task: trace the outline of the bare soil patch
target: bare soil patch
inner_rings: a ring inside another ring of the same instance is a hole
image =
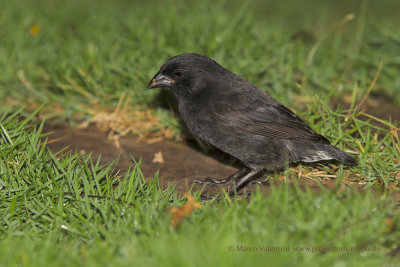
[[[126,172],[131,165],[141,162],[141,169],[145,177],[152,178],[158,171],[161,186],[167,186],[170,182],[176,185],[179,195],[187,192],[191,187],[195,179],[204,179],[210,177],[221,179],[225,178],[238,170],[237,168],[224,164],[210,156],[204,154],[182,142],[177,142],[165,140],[150,144],[140,141],[134,136],[124,136],[119,139],[119,149],[111,139],[109,139],[105,133],[101,132],[93,125],[88,128],[79,130],[63,127],[45,127],[44,132],[51,133],[47,136],[48,140],[48,148],[54,153],[63,150],[63,155],[75,151],[85,155],[91,153],[93,159],[97,160],[100,157],[102,163],[108,164],[119,158],[116,167],[117,171],[122,172]],[[315,190],[320,190],[322,187],[333,188],[335,184],[336,179],[314,179],[302,178],[298,180],[302,188],[306,186]],[[267,183],[255,183],[246,188],[247,192],[256,190],[257,185],[263,191],[268,192],[271,184]],[[208,186],[206,192],[212,195],[221,191],[221,186]],[[282,178],[275,182],[287,182],[291,184],[294,181],[284,181],[283,175]],[[195,184],[195,189],[201,189],[202,185]],[[266,180],[260,177],[259,181]],[[227,185],[223,188],[227,189]]]
[[[175,184],[180,195],[186,192],[192,187],[194,179],[204,179],[210,177],[221,179],[225,178],[237,171],[240,166],[232,165],[230,160],[222,160],[221,154],[214,150],[207,154],[201,152],[202,148],[195,144],[189,144],[185,142],[176,142],[156,136],[157,141],[150,144],[140,140],[144,139],[133,135],[126,135],[118,137],[118,142],[111,140],[104,131],[100,131],[96,126],[91,125],[87,128],[79,129],[73,129],[64,126],[54,127],[46,126],[43,132],[52,133],[46,137],[49,141],[48,146],[53,153],[66,149],[62,153],[74,151],[84,154],[91,154],[96,161],[100,156],[102,163],[108,164],[119,158],[116,167],[119,172],[126,172],[132,164],[140,161],[142,171],[145,177],[152,178],[158,172],[161,186],[166,187],[170,182]],[[365,102],[366,112],[382,119],[392,119],[392,121],[400,121],[400,109],[388,104],[387,100],[379,98],[372,99]],[[312,179],[308,176],[300,173],[297,181],[302,188],[307,187],[317,191],[323,187],[333,189],[337,188],[337,180],[332,178],[336,175],[322,174],[316,179]],[[356,179],[352,179],[342,182],[341,189],[348,187],[362,190],[365,183]],[[258,185],[261,190],[267,193],[272,186],[267,182],[250,185],[245,190],[254,191]],[[207,186],[206,193],[214,194],[221,191],[221,186]],[[293,181],[286,181],[283,173],[278,180],[274,178],[273,182],[282,182],[293,183]],[[119,117],[124,109],[113,112],[114,117]],[[204,186],[195,184],[195,189],[200,189]],[[121,132],[115,129],[111,127],[110,131]],[[265,180],[268,173],[263,177],[259,181]],[[118,126],[120,123],[113,122]],[[315,173],[318,174],[318,168]]]

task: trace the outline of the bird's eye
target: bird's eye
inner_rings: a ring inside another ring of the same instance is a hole
[[[182,72],[180,71],[175,71],[175,76],[179,78],[182,76]]]

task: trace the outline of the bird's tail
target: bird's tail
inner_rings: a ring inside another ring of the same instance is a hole
[[[332,146],[330,146],[329,149],[330,154],[332,155],[334,159],[339,161],[349,166],[354,166],[358,164],[358,160],[353,156],[348,153],[345,152],[336,147]]]
[[[306,143],[296,144],[290,147],[296,149],[289,150],[292,157],[294,161],[311,162],[315,162],[325,160],[336,160],[344,164],[349,166],[353,166],[358,164],[358,160],[353,156],[343,151],[338,148],[328,144],[324,144],[310,143]]]

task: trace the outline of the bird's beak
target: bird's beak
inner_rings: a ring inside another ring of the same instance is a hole
[[[157,73],[150,82],[148,86],[149,89],[156,88],[168,88],[172,86],[175,82],[174,80],[166,76],[159,73]]]

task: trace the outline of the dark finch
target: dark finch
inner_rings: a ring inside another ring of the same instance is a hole
[[[163,65],[148,85],[149,88],[162,88],[171,92],[177,99],[180,113],[188,128],[205,142],[239,159],[246,167],[224,180],[208,179],[208,183],[220,184],[233,179],[234,189],[237,191],[244,187],[248,182],[260,176],[264,170],[270,171],[283,168],[287,162],[312,162],[328,160],[336,160],[348,165],[357,165],[357,160],[352,156],[331,145],[326,138],[318,134],[299,117],[272,97],[249,82],[226,69],[213,60],[205,56],[197,54],[183,54],[171,58]]]

